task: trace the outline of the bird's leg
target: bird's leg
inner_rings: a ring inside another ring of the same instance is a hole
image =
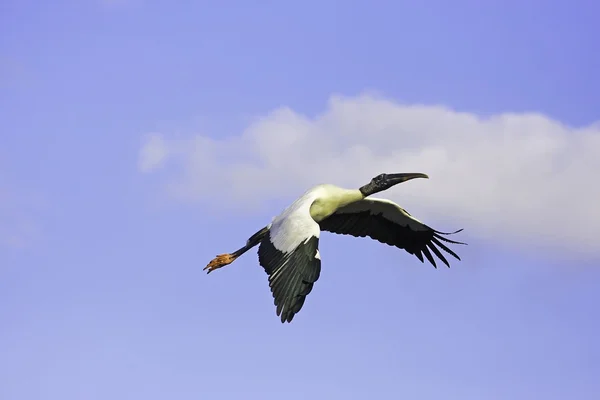
[[[263,238],[267,235],[269,231],[269,227],[264,227],[259,231],[254,234],[247,242],[245,246],[239,249],[232,253],[227,253],[218,255],[212,260],[208,264],[203,270],[207,270],[207,274],[215,270],[223,267],[230,264],[243,254],[261,242]]]

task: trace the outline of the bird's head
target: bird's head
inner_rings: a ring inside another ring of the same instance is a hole
[[[367,184],[363,186],[359,189],[365,197],[382,191],[386,190],[395,185],[412,179],[419,178],[429,178],[426,174],[422,173],[396,173],[394,174],[381,174],[375,177]]]

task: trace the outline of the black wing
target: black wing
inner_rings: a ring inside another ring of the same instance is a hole
[[[319,279],[321,268],[321,261],[319,257],[318,248],[319,236],[310,236],[291,251],[287,252],[277,249],[272,240],[272,231],[262,240],[258,252],[259,262],[269,276],[269,283],[274,299],[277,315],[281,317],[281,322],[290,322],[303,306],[307,295],[311,292],[314,284]],[[281,234],[280,232],[274,234]]]
[[[363,237],[367,236],[380,242],[403,249],[412,254],[424,262],[423,254],[436,269],[438,267],[432,253],[436,255],[446,266],[451,267],[440,249],[460,260],[459,256],[442,242],[454,244],[466,244],[461,242],[450,240],[442,236],[459,232],[463,229],[450,233],[445,233],[437,231],[419,221],[395,203],[384,199],[367,198],[340,208],[336,212],[319,223],[321,230],[339,234],[345,234],[357,237]]]

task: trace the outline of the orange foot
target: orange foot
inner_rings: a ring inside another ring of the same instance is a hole
[[[218,255],[212,260],[209,263],[203,270],[207,270],[207,274],[213,271],[229,264],[233,262],[236,258],[234,255],[230,254],[221,254],[219,255]]]

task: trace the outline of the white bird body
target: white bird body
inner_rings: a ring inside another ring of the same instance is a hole
[[[274,217],[269,227],[273,243],[277,249],[286,252],[291,252],[299,245],[306,240],[307,236],[319,236],[320,232],[319,226],[315,220],[310,217],[310,209],[312,203],[322,196],[323,190],[319,185],[307,191],[278,215]]]
[[[303,306],[306,297],[319,277],[321,268],[321,261],[318,245],[321,230],[358,237],[368,236],[380,242],[406,250],[424,262],[424,255],[436,269],[436,263],[432,253],[449,267],[449,263],[437,247],[460,260],[458,256],[440,241],[455,244],[465,244],[447,239],[441,236],[451,234],[436,231],[415,218],[394,202],[388,200],[366,197],[409,179],[428,176],[421,174],[381,174],[360,189],[352,190],[328,184],[318,185],[308,190],[281,213],[273,219],[271,223],[253,235],[242,248],[233,253],[219,255],[207,265],[208,272],[230,263],[254,246],[259,245],[258,255],[260,264],[269,276],[269,283],[281,321],[290,322]]]
[[[352,202],[364,198],[359,190],[351,190],[328,184],[320,184],[308,190],[277,216],[275,216],[269,226],[273,243],[277,249],[288,253],[293,250],[310,236],[319,237],[320,229],[318,223],[335,212],[339,208]]]

